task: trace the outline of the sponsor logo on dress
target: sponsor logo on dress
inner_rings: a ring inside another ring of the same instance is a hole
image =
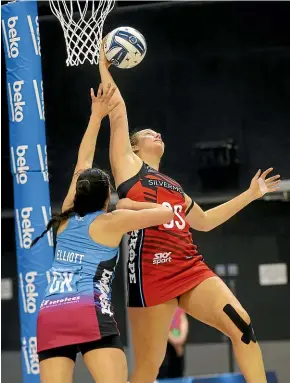
[[[101,293],[99,297],[101,308],[102,315],[103,314],[108,314],[110,317],[113,316],[113,312],[111,310],[111,304],[110,300],[109,295],[111,291],[111,283],[114,272],[104,269],[100,280],[96,283],[96,287],[100,290]]]
[[[171,262],[172,259],[170,255],[173,253],[171,252],[166,252],[162,253],[158,253],[154,254],[153,264],[159,265],[158,264]]]
[[[72,297],[66,297],[62,299],[52,300],[47,299],[43,300],[40,306],[40,310],[41,309],[60,306],[70,304],[79,303],[81,298],[80,296],[76,296]]]
[[[130,236],[129,243],[129,250],[128,265],[128,269],[129,273],[128,275],[130,284],[135,283],[136,283],[136,272],[135,259],[137,255],[136,251],[136,247],[137,243],[139,230],[134,230],[136,231],[132,231]]]

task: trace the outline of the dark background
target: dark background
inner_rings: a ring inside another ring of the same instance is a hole
[[[194,196],[202,191],[198,170],[196,143],[233,138],[237,144],[240,169],[237,189],[228,191],[236,194],[246,188],[257,169],[272,166],[281,174],[282,179],[290,179],[290,3],[286,2],[202,2],[162,3],[146,6],[136,6],[131,1],[114,9],[105,23],[104,35],[118,26],[127,25],[137,28],[145,36],[148,47],[147,55],[141,65],[127,71],[113,68],[112,73],[126,101],[131,129],[147,127],[159,131],[165,140],[166,148],[161,169],[180,182],[188,194]],[[209,233],[194,233],[194,238],[211,267],[221,263],[237,263],[241,271],[237,279],[237,296],[250,312],[259,340],[290,339],[289,321],[290,317],[289,286],[260,287],[258,277],[258,265],[262,263],[286,262],[290,268],[290,203],[258,201],[221,227]],[[99,86],[98,68],[88,64],[78,67],[66,68],[65,63],[65,43],[59,22],[52,16],[47,16],[48,8],[41,2],[40,23],[48,153],[52,206],[59,206],[66,193],[76,160],[78,146],[89,118],[90,109],[89,88]],[[9,148],[5,72],[5,64],[2,59],[2,274],[2,278],[11,277],[15,280],[14,291],[17,296],[16,267],[13,218],[7,218],[13,207],[12,186],[9,164]],[[19,327],[17,301],[2,301],[2,349],[19,349]],[[190,342],[206,342],[223,341],[219,333],[191,320]],[[125,336],[122,263],[116,278],[114,300],[121,332]],[[106,121],[100,133],[95,160],[97,166],[109,169],[108,155],[109,128]],[[206,210],[213,205],[202,205]]]

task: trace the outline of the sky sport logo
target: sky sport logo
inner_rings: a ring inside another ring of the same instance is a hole
[[[20,248],[24,249],[29,250],[33,239],[32,237],[35,230],[32,224],[31,215],[35,209],[31,207],[25,207],[21,209],[15,209],[15,215],[18,234]],[[51,214],[51,207],[48,213],[46,206],[41,206],[42,213],[44,226],[46,227],[50,218]],[[53,235],[51,229],[47,234],[48,245],[52,247],[53,245]],[[39,226],[39,224],[36,225]]]
[[[153,264],[157,264],[156,265],[163,263],[171,262],[172,258],[170,256],[172,252],[163,252],[165,253],[160,253],[154,254]]]
[[[10,17],[7,21],[7,30],[6,28],[4,20],[2,20],[2,27],[4,40],[6,45],[8,58],[17,58],[19,54],[19,48],[18,44],[20,40],[20,36],[19,38],[17,31],[16,26],[18,20],[18,16],[13,16],[15,17]]]
[[[39,374],[39,362],[37,352],[37,339],[36,337],[32,337],[26,338],[27,337],[22,337],[21,341],[22,345],[22,351],[25,363],[26,369],[27,374],[31,374],[35,375]]]
[[[15,122],[19,123],[23,121],[24,115],[24,110],[25,102],[23,99],[21,91],[24,84],[24,80],[18,80],[13,83],[12,87],[11,89],[11,85],[12,84],[8,83],[8,90],[12,121]],[[12,90],[13,88],[13,93],[12,95]]]

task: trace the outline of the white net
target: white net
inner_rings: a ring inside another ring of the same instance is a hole
[[[102,40],[103,25],[107,16],[114,6],[115,0],[87,0],[83,1],[75,0],[66,1],[62,0],[49,0],[50,6],[53,13],[59,20],[63,30],[67,49],[67,57],[66,62],[67,66],[76,66],[83,63],[87,60],[92,64],[98,64],[100,48]]]

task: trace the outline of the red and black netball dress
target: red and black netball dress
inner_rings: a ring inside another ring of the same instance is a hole
[[[184,192],[179,184],[172,179],[153,169],[144,163],[139,171],[135,176],[121,184],[118,188],[119,198],[127,197],[138,202],[153,202],[172,207],[175,213],[173,220],[166,224],[141,230],[137,230],[130,233],[129,243],[128,272],[128,306],[133,307],[152,306],[162,303],[179,296],[199,284],[206,279],[215,275],[204,262],[202,256],[197,252],[197,247],[193,242],[189,225],[186,220],[186,206]]]

